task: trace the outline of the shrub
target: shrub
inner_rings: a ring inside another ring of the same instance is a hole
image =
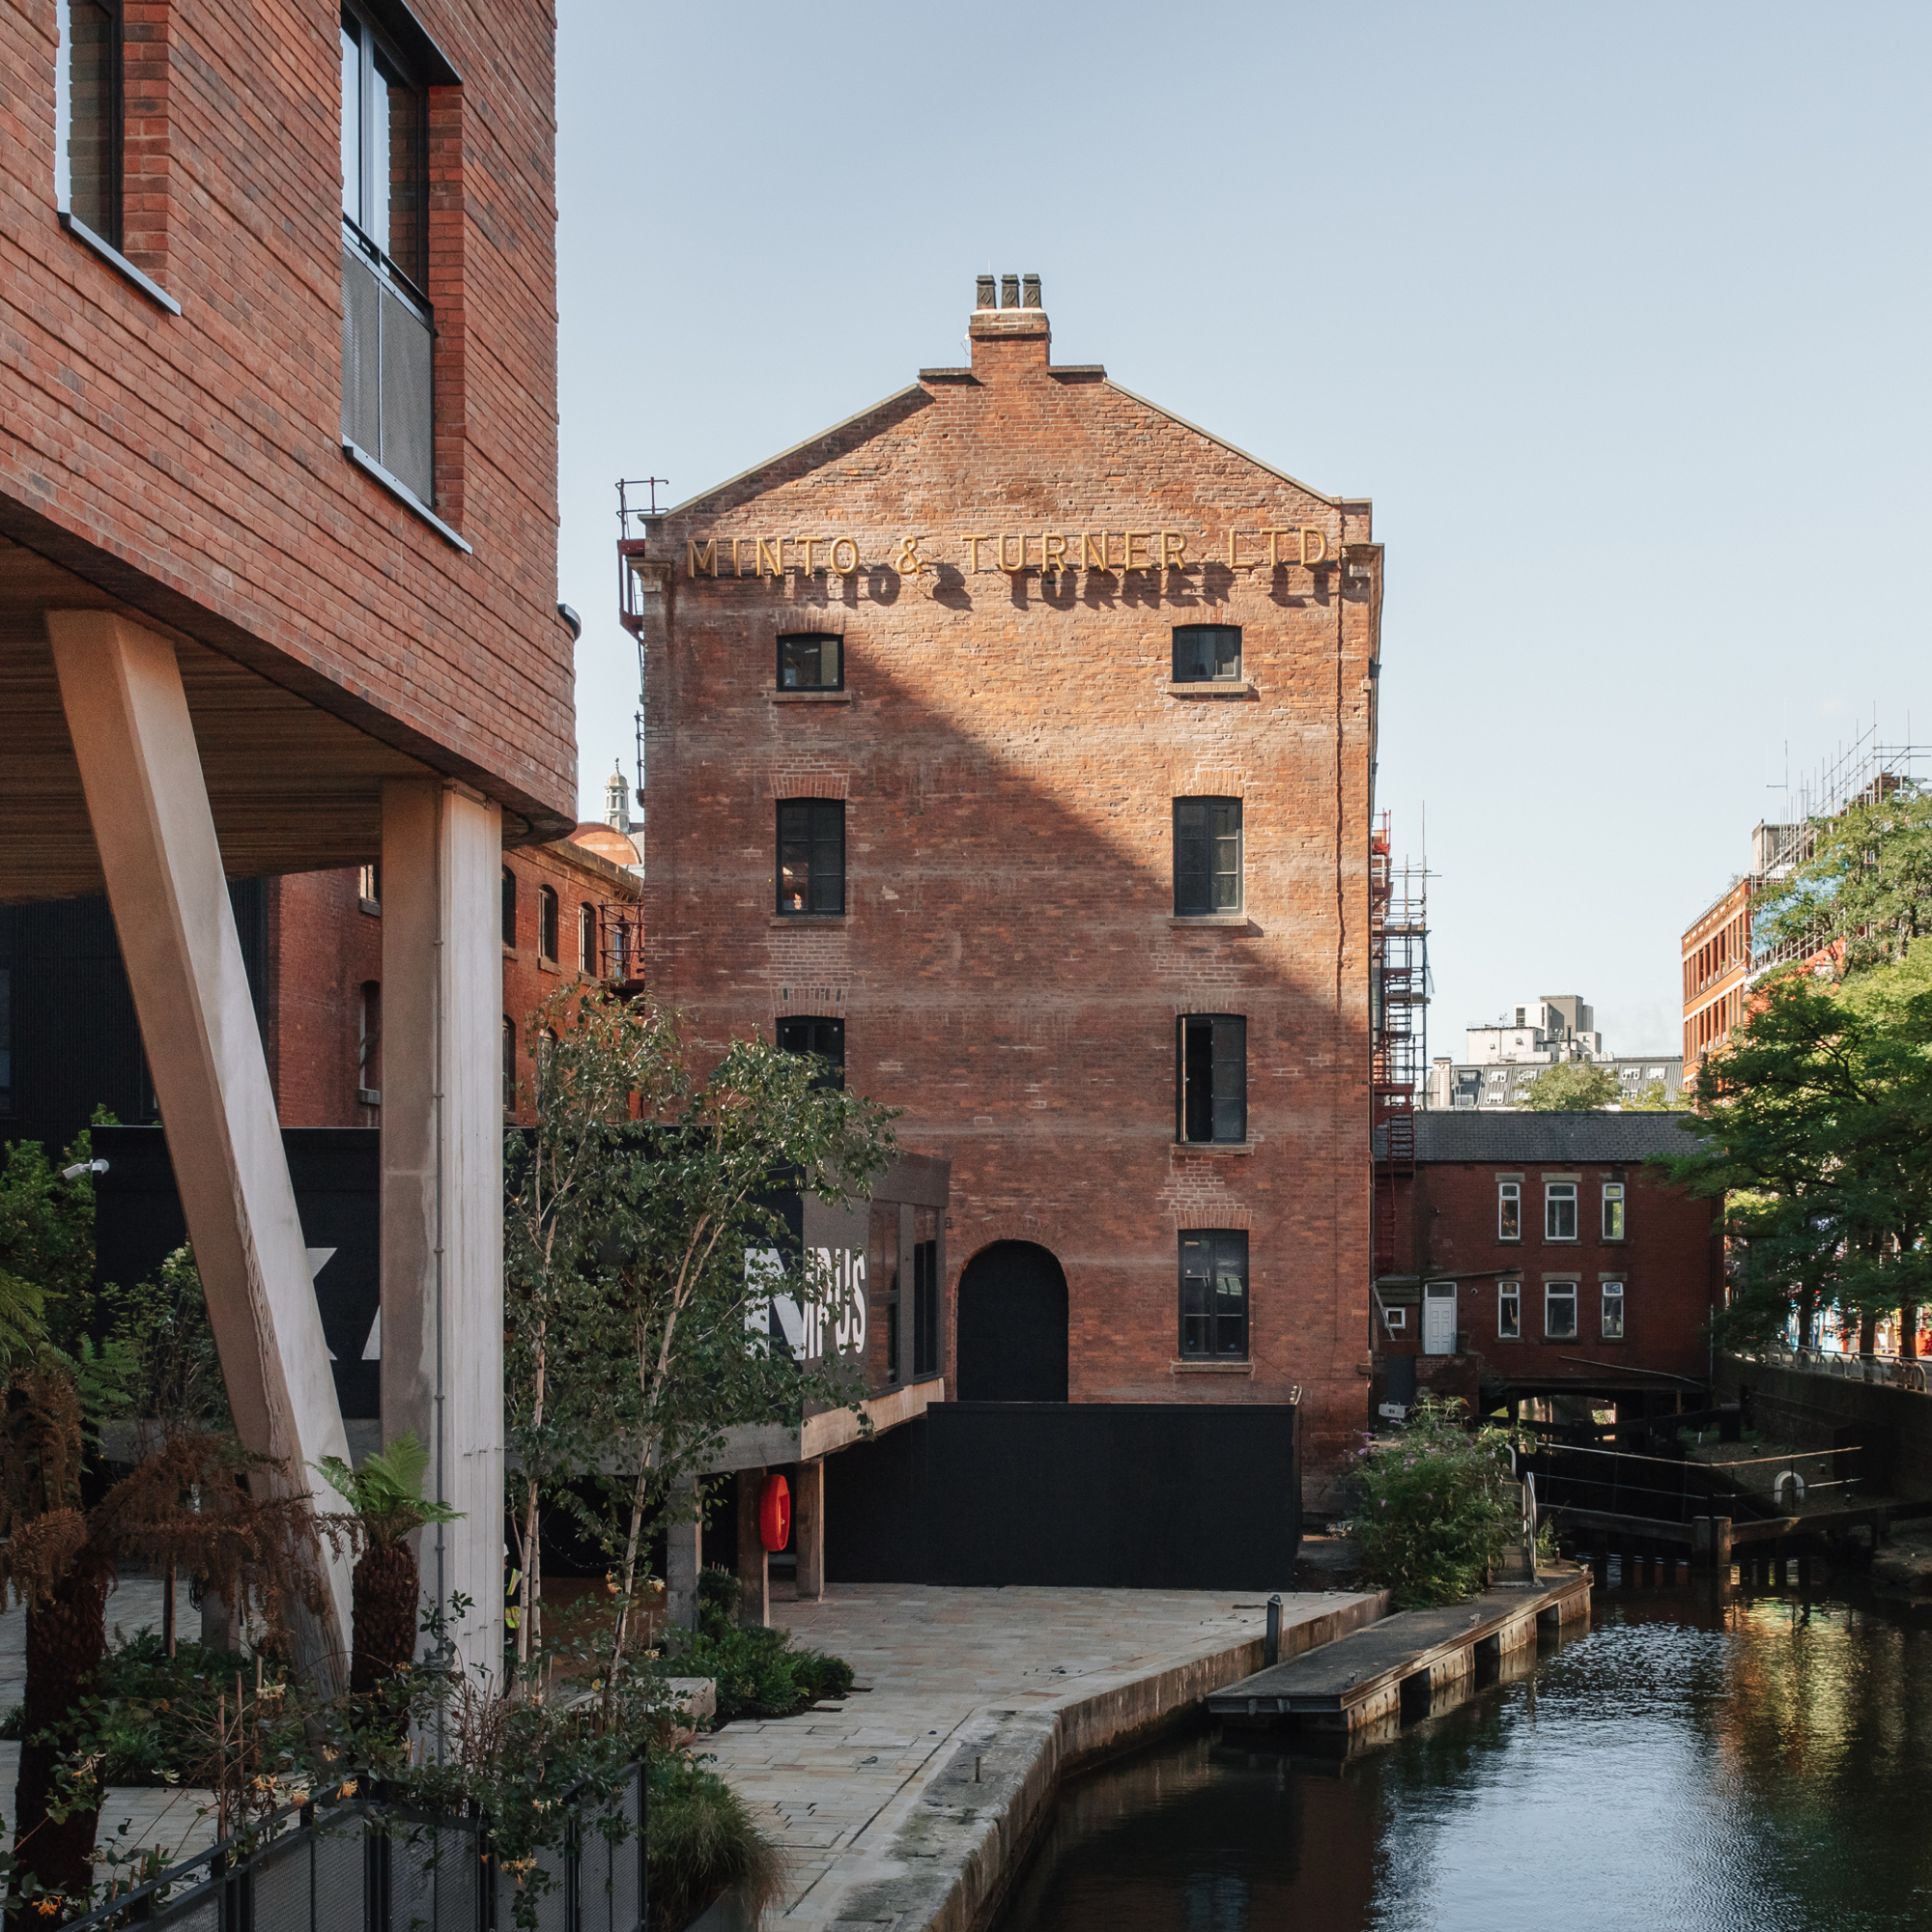
[[[1423,1397],[1395,1439],[1373,1443],[1362,1451],[1354,1468],[1363,1497],[1350,1530],[1362,1552],[1364,1569],[1375,1582],[1389,1588],[1399,1609],[1455,1603],[1474,1593],[1500,1560],[1520,1520],[1520,1493],[1511,1475],[1512,1433],[1490,1424],[1469,1432],[1460,1421],[1461,1402]]]
[[[740,1628],[733,1620],[742,1593],[737,1577],[715,1566],[701,1572],[698,1580],[698,1631],[676,1640],[669,1667],[678,1674],[710,1677],[717,1682],[717,1720],[791,1716],[822,1697],[842,1697],[851,1689],[855,1673],[843,1660],[815,1651],[793,1648],[789,1633],[770,1628]]]
[[[679,1932],[724,1892],[734,1891],[755,1925],[780,1894],[783,1877],[781,1854],[756,1828],[743,1803],[724,1781],[689,1758],[654,1761],[650,1774],[647,1850],[651,1932]]]

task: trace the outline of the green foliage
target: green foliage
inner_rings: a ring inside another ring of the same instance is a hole
[[[107,1656],[100,1673],[88,1742],[88,1748],[103,1753],[98,1776],[107,1785],[154,1786],[196,1783],[207,1769],[212,1715],[220,1696],[234,1697],[238,1679],[249,1686],[254,1682],[255,1661],[244,1654],[205,1650],[191,1639],[179,1642],[175,1658],[167,1658],[161,1635],[145,1626]]]
[[[1885,799],[1853,806],[1833,817],[1814,819],[1806,827],[1810,855],[1754,902],[1754,923],[1762,944],[1813,953],[1834,941],[1844,946],[1843,970],[1849,978],[1905,958],[1915,939],[1932,930],[1932,790],[1908,780]]]
[[[1588,1111],[1602,1108],[1620,1097],[1620,1087],[1611,1069],[1585,1062],[1559,1062],[1548,1067],[1521,1091],[1520,1104],[1523,1109],[1539,1111]]]
[[[842,1698],[851,1689],[854,1674],[847,1662],[821,1652],[793,1648],[789,1633],[767,1627],[742,1628],[720,1621],[684,1635],[669,1651],[667,1668],[678,1676],[708,1677],[717,1681],[717,1721],[789,1717],[819,1700]]]
[[[393,1546],[423,1524],[454,1521],[463,1514],[422,1495],[430,1462],[428,1450],[411,1430],[354,1468],[335,1456],[327,1456],[315,1468],[345,1500],[369,1540],[378,1547]]]
[[[1405,1609],[1459,1602],[1482,1588],[1486,1573],[1497,1567],[1520,1521],[1520,1492],[1511,1475],[1512,1433],[1487,1423],[1471,1431],[1461,1425],[1462,1403],[1424,1396],[1393,1440],[1372,1442],[1360,1453],[1353,1471],[1362,1491],[1362,1504],[1349,1530],[1361,1548],[1365,1571],[1374,1581],[1390,1589],[1397,1607]]]
[[[1648,1083],[1624,1096],[1620,1104],[1624,1112],[1676,1112],[1688,1110],[1689,1102],[1685,1098],[1671,1099],[1666,1083],[1661,1080]]]
[[[1833,1305],[1854,1321],[1925,1303],[1932,1290],[1932,991],[1918,989],[1922,971],[1917,962],[1870,970],[1856,986],[1834,987],[1796,969],[1758,984],[1752,1005],[1725,1049],[1703,1065],[1694,1093],[1693,1129],[1703,1142],[1698,1153],[1661,1161],[1671,1179],[1695,1196],[1724,1201],[1731,1273],[1727,1305],[1713,1324],[1719,1340],[1742,1345],[1781,1336],[1795,1311],[1802,1339],[1810,1339],[1817,1312]]]
[[[94,1189],[90,1173],[63,1179],[62,1169],[91,1160],[90,1135],[84,1129],[57,1162],[50,1161],[40,1143],[26,1139],[8,1145],[0,1171],[0,1368],[18,1366],[48,1339],[71,1351],[87,1332],[94,1303]]]
[[[779,1853],[755,1827],[742,1800],[724,1781],[687,1756],[653,1764],[650,1779],[648,1855],[651,1932],[680,1932],[723,1892],[733,1891],[755,1925],[781,1891],[783,1872]]]
[[[165,1421],[179,1427],[219,1433],[232,1431],[233,1421],[200,1277],[190,1249],[184,1245],[167,1256],[154,1278],[125,1290],[110,1285],[101,1292],[110,1315],[108,1345],[112,1359],[124,1366],[121,1406],[137,1419]]]

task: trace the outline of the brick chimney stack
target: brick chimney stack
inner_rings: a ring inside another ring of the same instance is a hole
[[[1050,358],[1050,325],[1041,304],[1040,277],[1037,274],[979,275],[976,305],[969,324],[973,374],[983,383],[994,383],[1044,372]]]

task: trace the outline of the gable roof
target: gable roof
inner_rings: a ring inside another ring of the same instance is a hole
[[[1417,1162],[1634,1164],[1657,1154],[1681,1156],[1698,1152],[1701,1143],[1689,1129],[1690,1115],[1678,1113],[1591,1111],[1571,1113],[1520,1111],[1425,1110],[1414,1115]],[[1383,1155],[1386,1130],[1378,1129],[1374,1140],[1377,1158]]]

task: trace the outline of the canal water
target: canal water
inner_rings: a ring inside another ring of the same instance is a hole
[[[1348,1756],[1274,1733],[1197,1733],[1106,1765],[1070,1784],[1000,1920],[1000,1932],[1813,1932],[1932,1927],[1932,1622],[1851,1597],[1683,1591],[1599,1591],[1592,1627],[1545,1640],[1515,1679],[1492,1683]]]

